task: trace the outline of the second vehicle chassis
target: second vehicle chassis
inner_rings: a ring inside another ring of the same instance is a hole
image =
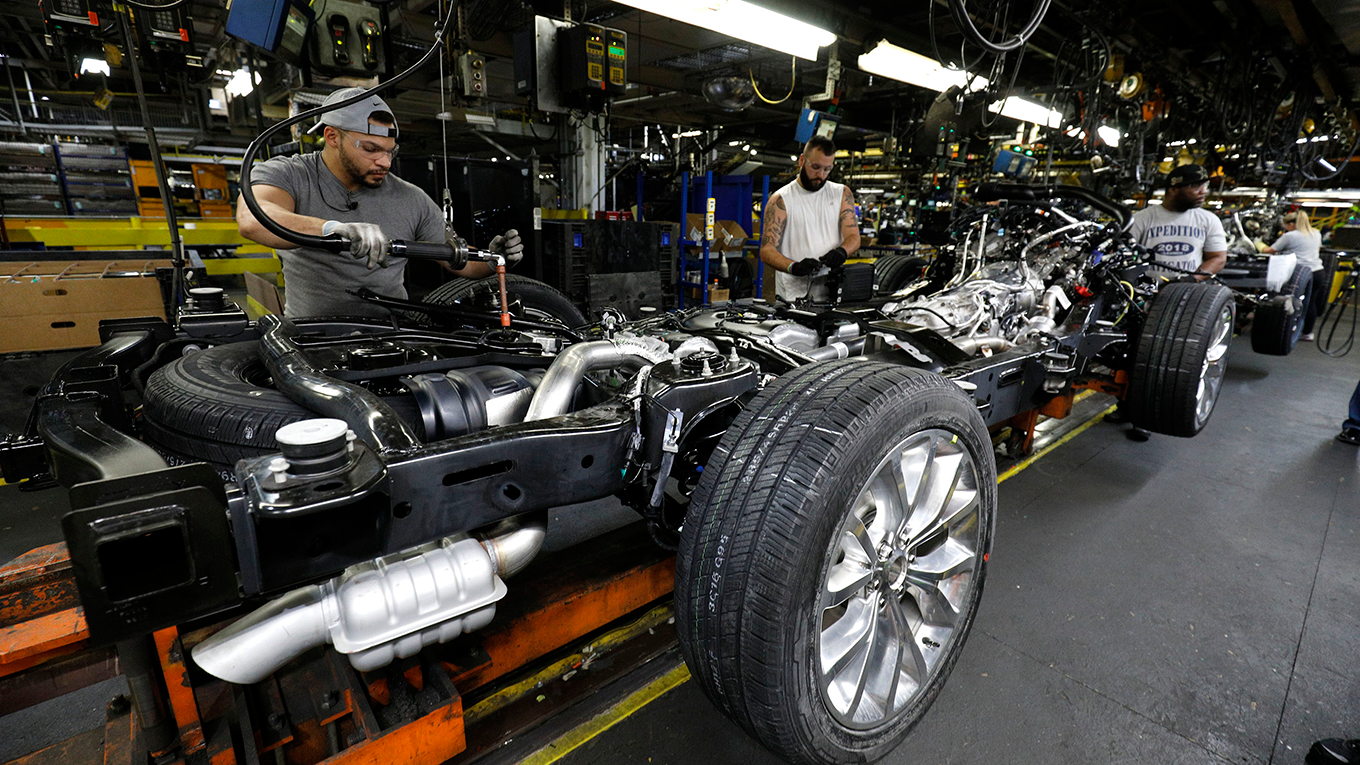
[[[101,324],[103,345],[70,361],[40,394],[25,433],[0,443],[0,463],[9,482],[50,472],[69,492],[73,510],[62,521],[92,639],[109,642],[137,639],[165,626],[241,617],[192,650],[198,668],[233,683],[257,683],[296,657],[329,644],[366,671],[485,626],[543,544],[548,508],[615,496],[641,513],[659,544],[677,549],[676,618],[682,650],[696,680],[719,707],[771,749],[794,762],[858,762],[883,756],[909,733],[941,689],[967,638],[982,591],[996,514],[996,471],[988,427],[1088,384],[1122,395],[1137,423],[1177,436],[1197,433],[1213,410],[1232,324],[1232,298],[1216,285],[1175,284],[1153,297],[1139,286],[1146,258],[1120,242],[1127,213],[1103,200],[1082,198],[1115,221],[1080,227],[1090,238],[1064,241],[1063,267],[1048,270],[1038,310],[1048,319],[1003,342],[965,341],[883,305],[848,309],[728,305],[571,328],[544,318],[487,330],[487,316],[456,306],[374,299],[425,323],[265,319],[253,324],[234,306],[204,298],[175,321],[119,320]],[[1037,211],[1076,192],[1042,189]]]

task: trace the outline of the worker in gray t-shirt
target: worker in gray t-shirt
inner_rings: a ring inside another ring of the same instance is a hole
[[[350,241],[349,254],[298,246],[267,231],[242,201],[236,215],[242,236],[280,251],[286,287],[286,317],[349,316],[387,317],[388,311],[346,293],[364,286],[385,297],[407,298],[404,280],[406,260],[388,255],[388,240],[444,242],[448,234],[439,207],[419,188],[389,173],[396,152],[398,129],[390,107],[375,95],[351,105],[323,114],[316,128],[324,127],[325,149],[311,154],[270,159],[251,169],[251,187],[262,210],[284,227],[311,236],[337,235]],[[503,254],[509,266],[522,258],[523,246],[515,229],[493,239],[486,249]],[[482,278],[493,273],[487,264],[476,262],[452,273],[469,278]],[[346,88],[330,94],[324,103],[331,104],[360,93],[360,88]]]
[[[1217,215],[1203,208],[1207,195],[1209,175],[1203,168],[1195,163],[1175,167],[1168,175],[1168,186],[1161,206],[1151,205],[1135,213],[1129,232],[1137,242],[1152,251],[1156,257],[1156,262],[1201,274],[1200,280],[1219,272],[1226,263],[1227,242],[1222,224]],[[1180,276],[1180,272],[1154,268],[1153,275]]]

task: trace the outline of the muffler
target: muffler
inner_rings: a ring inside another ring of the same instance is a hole
[[[204,641],[192,650],[193,660],[209,674],[234,684],[258,683],[305,651],[331,642],[359,671],[370,671],[413,655],[428,646],[486,626],[494,617],[495,605],[508,591],[497,572],[495,563],[480,542],[462,534],[351,567],[334,580],[290,591]]]

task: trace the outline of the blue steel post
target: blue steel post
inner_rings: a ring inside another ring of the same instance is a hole
[[[702,245],[701,285],[702,302],[706,306],[709,302],[709,293],[708,286],[709,282],[710,256],[709,218],[713,213],[709,210],[713,203],[712,192],[712,170],[706,172],[705,189],[705,220],[704,237]]]
[[[682,172],[680,230],[679,239],[680,251],[678,260],[679,264],[679,278],[676,285],[678,292],[678,305],[682,310],[685,306],[685,287],[687,283],[686,275],[689,262],[686,246],[692,244],[686,237],[687,231],[689,176],[689,172]]]
[[[760,229],[757,235],[757,249],[755,261],[754,298],[759,299],[763,297],[763,263],[760,257],[759,249],[763,244],[763,239],[765,228],[764,224],[769,197],[769,175],[763,176],[760,221]]]

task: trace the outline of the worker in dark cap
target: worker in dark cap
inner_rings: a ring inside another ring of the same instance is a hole
[[[1204,209],[1209,177],[1204,168],[1194,163],[1175,167],[1168,175],[1168,186],[1161,205],[1150,205],[1135,213],[1129,231],[1136,241],[1150,250],[1155,256],[1156,262],[1174,267],[1179,270],[1152,268],[1151,274],[1171,278],[1185,277],[1203,280],[1222,269],[1226,262],[1227,239],[1219,217]],[[1126,432],[1126,437],[1136,441],[1146,441],[1151,436],[1148,430],[1135,427]],[[1106,418],[1108,422],[1122,423],[1129,421],[1121,403],[1120,409]],[[1186,277],[1185,271],[1194,272],[1196,276]]]
[[[1135,214],[1129,231],[1137,242],[1154,253],[1157,262],[1180,269],[1196,272],[1201,280],[1221,270],[1226,263],[1227,245],[1225,232],[1218,216],[1203,208],[1207,195],[1209,175],[1201,165],[1189,164],[1176,167],[1168,175],[1166,192],[1161,205],[1150,205]],[[1174,278],[1183,272],[1155,268],[1152,273]]]
[[[338,235],[350,241],[348,254],[297,246],[266,231],[243,202],[237,208],[238,229],[244,237],[280,251],[286,288],[285,312],[288,317],[323,316],[353,316],[386,317],[387,310],[346,293],[364,286],[385,297],[405,298],[405,259],[390,257],[387,243],[392,239],[443,242],[449,234],[439,207],[423,190],[389,172],[396,153],[399,130],[392,111],[381,98],[370,96],[351,105],[324,113],[313,130],[322,130],[325,144],[322,152],[271,159],[252,168],[251,187],[260,206],[268,216],[289,229],[313,236]],[[523,246],[516,230],[494,238],[486,248],[504,255],[509,266],[522,258]],[[478,261],[452,273],[472,279],[491,275],[491,267]],[[361,88],[348,88],[331,93],[323,103],[335,103],[361,93]]]

